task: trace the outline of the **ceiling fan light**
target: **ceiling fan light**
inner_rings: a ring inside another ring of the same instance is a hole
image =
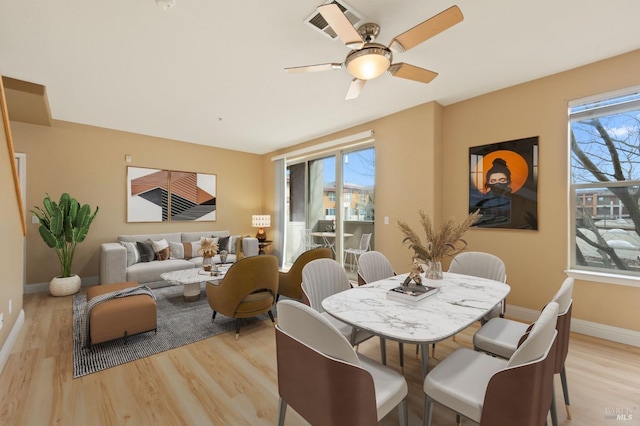
[[[160,7],[165,10],[168,10],[172,8],[175,4],[175,0],[155,0],[156,3],[158,7]]]
[[[384,46],[376,44],[351,53],[346,59],[345,63],[348,71],[355,77],[362,80],[369,80],[381,76],[389,67],[392,60],[391,52]]]

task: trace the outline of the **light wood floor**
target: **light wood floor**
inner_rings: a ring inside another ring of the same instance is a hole
[[[235,341],[233,332],[80,378],[72,379],[72,318],[71,297],[53,298],[44,293],[24,295],[25,325],[0,377],[0,425],[272,425],[276,423],[278,399],[274,331],[270,321],[243,328],[239,341]],[[556,394],[560,425],[640,425],[640,349],[580,335],[573,334],[571,340],[567,371],[574,421],[566,420],[560,382],[556,377]],[[423,401],[420,364],[415,357],[414,347],[409,346],[405,355],[405,376],[409,384],[410,425],[421,425]],[[431,358],[431,366],[435,365],[455,348],[469,346],[476,326],[458,335],[455,342],[451,339],[436,345],[436,359]],[[455,425],[455,415],[440,405],[434,415],[434,425]],[[379,360],[379,346],[377,338],[360,345],[360,352]],[[604,419],[615,409],[631,411],[633,420],[624,422]],[[397,344],[388,344],[389,365],[399,370]],[[307,424],[293,410],[288,409],[286,425],[302,425]],[[381,425],[397,425],[397,418],[395,410],[382,420]]]

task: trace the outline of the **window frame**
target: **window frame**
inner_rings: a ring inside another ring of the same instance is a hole
[[[609,187],[621,187],[640,186],[640,180],[636,180],[605,182],[573,183],[572,159],[573,155],[571,148],[571,127],[573,122],[588,117],[601,117],[607,115],[638,109],[640,105],[640,100],[633,101],[622,107],[617,104],[608,104],[603,107],[594,109],[590,111],[581,111],[572,114],[572,109],[578,106],[609,100],[640,92],[640,85],[628,88],[570,101],[568,106],[567,139],[568,157],[567,161],[568,171],[568,192],[569,204],[568,227],[568,267],[565,273],[569,276],[580,280],[635,287],[640,287],[640,272],[633,275],[617,270],[605,271],[595,268],[577,265],[576,258],[576,217],[578,197],[576,191],[583,189]]]

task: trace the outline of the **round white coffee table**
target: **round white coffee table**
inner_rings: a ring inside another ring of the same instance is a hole
[[[200,298],[201,290],[201,283],[208,282],[219,283],[225,275],[231,264],[217,265],[218,271],[204,271],[202,267],[191,269],[181,270],[162,273],[161,278],[172,285],[181,285],[184,287],[183,296],[185,302],[191,302],[196,301]]]

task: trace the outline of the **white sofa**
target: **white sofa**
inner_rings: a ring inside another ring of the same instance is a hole
[[[250,237],[231,236],[229,231],[207,231],[205,232],[184,232],[157,234],[119,235],[116,242],[102,243],[100,253],[100,283],[105,284],[130,281],[135,281],[153,288],[168,285],[159,277],[162,273],[178,270],[189,269],[202,266],[202,257],[197,254],[197,249],[201,238],[215,238],[219,244],[226,242],[226,246],[222,246],[219,250],[226,249],[228,253],[226,263],[232,263],[242,257],[248,257],[258,254],[258,240]],[[137,254],[133,252],[138,242],[144,243],[159,242],[163,240],[168,243],[170,251],[170,257],[165,260],[142,261],[139,249]],[[219,253],[213,260],[219,264],[220,260]]]

